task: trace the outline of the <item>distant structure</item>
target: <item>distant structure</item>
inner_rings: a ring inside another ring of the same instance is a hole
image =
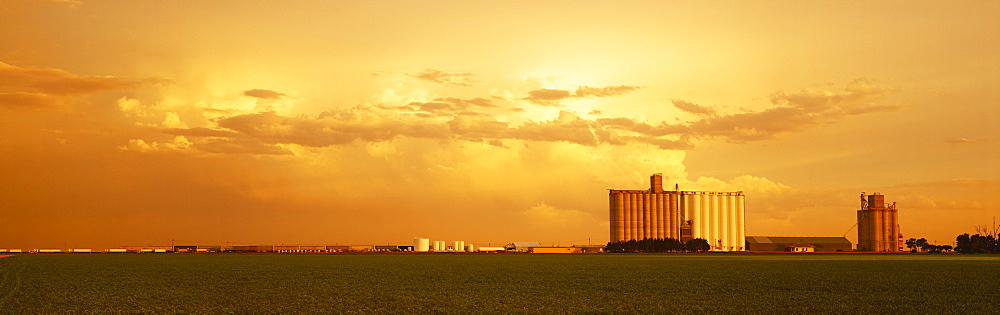
[[[744,219],[745,199],[742,191],[730,192],[680,191],[676,184],[674,192],[662,190],[662,174],[653,174],[650,178],[650,190],[621,190],[609,189],[610,227],[610,238],[611,242],[657,238],[672,238],[684,241],[696,238],[706,239],[713,251],[744,251],[745,233],[745,223]]]
[[[779,252],[786,251],[789,246],[800,244],[808,244],[812,246],[812,251],[819,252],[848,252],[853,250],[853,244],[845,237],[827,237],[805,236],[746,236],[746,250],[756,252]]]
[[[863,192],[861,194],[861,208],[857,211],[858,225],[858,251],[886,252],[898,252],[902,250],[903,241],[899,230],[898,213],[895,202],[887,206],[884,201],[884,196],[878,193],[867,195]]]

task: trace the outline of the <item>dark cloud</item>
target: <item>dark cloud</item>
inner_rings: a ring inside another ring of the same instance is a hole
[[[278,99],[285,95],[285,94],[270,90],[260,89],[252,89],[243,92],[243,96],[253,97],[263,99]]]
[[[425,69],[424,71],[417,74],[411,74],[412,77],[450,87],[463,86],[470,86],[474,83],[473,80],[474,75],[471,73],[450,73],[432,69]]]
[[[570,98],[595,97],[607,97],[623,95],[640,88],[635,86],[623,86],[616,86],[602,87],[598,88],[585,86],[578,87],[576,91],[572,92],[568,90],[554,89],[540,89],[529,91],[528,96],[522,99],[539,105],[550,106],[560,106],[559,101]]]

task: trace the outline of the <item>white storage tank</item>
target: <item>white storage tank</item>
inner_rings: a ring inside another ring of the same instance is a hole
[[[414,251],[417,252],[425,252],[429,251],[430,247],[430,240],[427,238],[422,238],[418,237],[414,239]]]

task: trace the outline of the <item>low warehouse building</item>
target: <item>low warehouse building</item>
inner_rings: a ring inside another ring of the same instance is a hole
[[[530,247],[529,250],[530,253],[583,253],[583,248],[579,247]]]
[[[766,252],[784,252],[791,245],[799,243],[804,243],[814,246],[814,252],[827,252],[852,251],[852,243],[845,237],[789,237],[767,236],[746,236],[746,246],[749,251]]]

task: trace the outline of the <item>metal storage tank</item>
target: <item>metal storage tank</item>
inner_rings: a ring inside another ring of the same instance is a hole
[[[463,252],[465,249],[465,242],[463,241],[453,241],[453,251],[458,252]]]
[[[414,251],[417,252],[425,252],[429,251],[430,245],[430,240],[427,238],[422,238],[418,237],[414,239]]]

